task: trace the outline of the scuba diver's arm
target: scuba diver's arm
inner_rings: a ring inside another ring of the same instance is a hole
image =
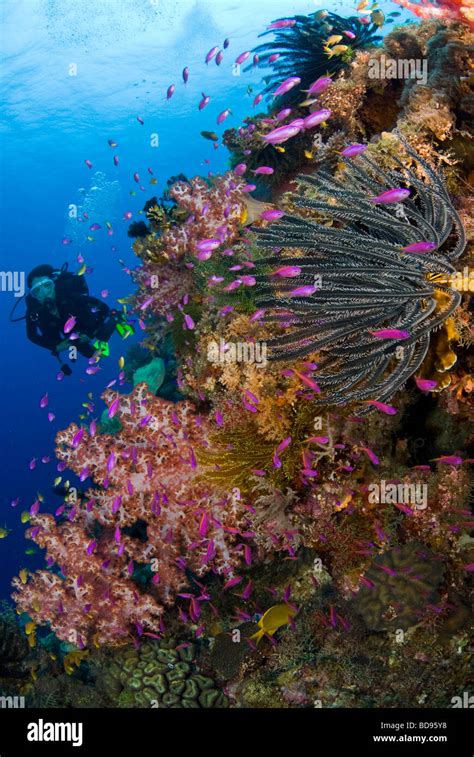
[[[28,340],[37,345],[54,351],[57,345],[57,340],[52,337],[42,333],[39,328],[36,321],[28,317],[27,318],[26,327]]]

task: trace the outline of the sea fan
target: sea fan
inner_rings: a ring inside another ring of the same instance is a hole
[[[256,231],[262,248],[284,248],[292,253],[260,259],[254,273],[257,283],[257,307],[270,309],[262,320],[286,326],[286,333],[269,340],[270,360],[290,360],[318,351],[321,358],[314,376],[322,389],[321,400],[331,404],[343,404],[351,401],[388,400],[420,366],[427,352],[431,333],[449,317],[460,303],[461,295],[447,285],[454,269],[451,263],[463,253],[466,242],[463,226],[453,206],[441,177],[400,138],[406,151],[422,170],[426,180],[419,179],[415,170],[407,170],[400,159],[394,158],[397,169],[384,170],[365,154],[346,162],[343,178],[335,178],[325,172],[299,177],[300,189],[291,201],[307,216],[316,213],[333,225],[326,225],[308,217],[287,215],[280,222]],[[411,190],[411,196],[402,203],[391,205],[375,204],[369,199],[402,184]],[[423,240],[434,243],[435,249],[422,254],[402,250]],[[277,267],[293,266],[300,275],[282,279],[272,273]],[[375,336],[373,331],[392,329],[404,336],[403,342],[393,337],[397,334]],[[291,294],[296,288],[315,286],[319,286],[314,293]]]
[[[324,75],[331,75],[348,66],[355,51],[373,46],[383,38],[376,34],[378,27],[373,24],[362,24],[357,17],[345,18],[333,13],[325,15],[320,11],[306,16],[298,15],[292,18],[295,22],[294,26],[264,32],[260,37],[275,32],[275,40],[257,46],[254,51],[259,57],[259,68],[271,65],[272,73],[264,79],[267,85],[262,94],[270,94],[287,78],[297,75],[301,80],[301,84],[277,99],[279,105],[294,106],[302,100],[301,90],[307,89],[315,80]],[[330,35],[341,35],[343,43],[348,45],[348,51],[341,56],[337,54],[330,58],[324,50],[326,41]],[[268,60],[274,54],[281,56],[272,64],[268,64]],[[352,40],[343,35],[345,31],[355,35]]]

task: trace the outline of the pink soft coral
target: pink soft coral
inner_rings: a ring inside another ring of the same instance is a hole
[[[157,632],[164,605],[173,603],[177,593],[188,585],[187,569],[200,576],[211,570],[228,578],[233,576],[244,555],[248,556],[246,511],[239,502],[211,492],[197,479],[196,446],[207,444],[207,422],[195,414],[191,402],[171,403],[148,393],[145,384],[139,384],[129,396],[109,390],[103,394],[111,415],[120,419],[121,430],[115,435],[98,435],[72,424],[57,435],[57,456],[82,479],[91,477],[97,487],[88,490],[81,502],[71,506],[65,521],[58,523],[49,515],[33,515],[32,526],[27,535],[47,550],[47,559],[60,567],[61,575],[39,570],[25,585],[17,578],[13,582],[17,592],[14,597],[20,609],[42,624],[47,620],[60,638],[71,641],[71,632],[78,634],[78,643],[110,643],[121,639],[130,632]],[[139,573],[148,575],[145,589],[132,579]]]

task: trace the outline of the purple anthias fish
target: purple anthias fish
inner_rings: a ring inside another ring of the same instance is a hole
[[[388,190],[375,197],[370,198],[370,202],[378,204],[384,204],[397,203],[401,202],[407,198],[410,194],[410,190],[403,188],[394,188],[389,190]]]
[[[262,101],[263,97],[263,95],[262,94],[258,94],[255,98],[253,102],[253,107],[255,107]]]
[[[185,67],[182,72],[182,76],[184,84],[185,84],[188,82],[189,76],[189,71],[188,67]]]
[[[342,150],[340,154],[344,157],[351,158],[357,156],[366,150],[368,146],[363,144],[354,143],[348,146]]]
[[[410,338],[410,333],[405,330],[387,328],[368,332],[378,339],[393,339],[404,340]]]
[[[235,63],[237,65],[239,65],[246,61],[250,55],[250,51],[246,51],[242,53],[236,58]]]
[[[422,253],[430,251],[436,248],[436,244],[435,243],[423,241],[424,242],[417,242],[402,248],[404,252],[411,253]]]
[[[200,102],[198,108],[200,111],[204,109],[209,103],[211,98],[204,93],[201,93],[203,98]]]
[[[268,61],[269,64],[271,64],[277,60],[279,59],[280,55],[281,54],[275,53],[271,55],[270,54]]]
[[[298,77],[290,77],[283,82],[275,91],[272,96],[275,97],[285,94],[289,91],[296,86],[301,83],[301,79]]]
[[[280,144],[297,135],[301,131],[301,127],[289,124],[285,126],[279,127],[273,130],[268,134],[263,136],[263,139],[267,142],[271,144]]]
[[[332,83],[332,78],[328,76],[327,77],[319,77],[316,81],[311,84],[308,90],[303,90],[308,94],[319,94],[325,91]]]
[[[312,113],[303,120],[303,129],[313,128],[318,125],[326,121],[331,115],[331,110],[327,109],[322,109],[313,113]]]
[[[220,47],[216,46],[212,48],[211,48],[207,54],[205,58],[205,63],[208,64],[215,56],[218,52]]]
[[[169,86],[167,90],[167,100],[171,99],[175,91],[175,85],[173,84]]]
[[[261,218],[267,221],[275,221],[280,219],[284,215],[284,211],[276,209],[264,210],[260,215]]]
[[[222,61],[224,56],[223,51],[219,51],[215,59],[216,65],[220,65]]]
[[[271,23],[267,28],[267,30],[279,29],[288,28],[293,26],[297,23],[295,19],[282,19]]]

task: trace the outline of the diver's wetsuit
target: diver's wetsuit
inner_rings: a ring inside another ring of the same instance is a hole
[[[67,336],[63,330],[67,320],[72,314],[76,319],[75,332],[85,335],[90,339],[96,339],[107,342],[120,319],[116,311],[111,310],[103,301],[89,295],[86,283],[82,277],[63,271],[55,280],[55,299],[40,303],[31,295],[27,295],[26,300],[27,311],[26,316],[27,336],[31,342],[51,350],[53,355],[58,355],[57,347]],[[91,357],[95,352],[95,347],[89,342],[79,340],[71,341],[71,346],[77,347],[78,352],[86,357]]]

